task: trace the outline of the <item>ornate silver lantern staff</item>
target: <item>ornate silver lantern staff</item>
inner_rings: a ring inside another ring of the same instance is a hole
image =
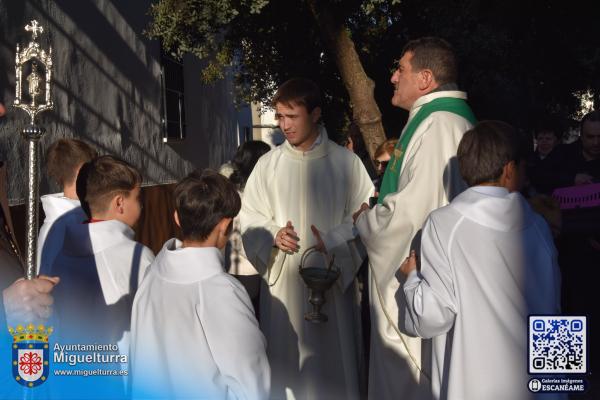
[[[54,108],[51,98],[52,64],[52,50],[50,46],[47,53],[35,39],[44,31],[35,19],[24,27],[26,31],[31,32],[32,38],[27,47],[20,51],[17,44],[15,67],[16,71],[16,93],[13,106],[25,110],[31,119],[30,124],[23,129],[23,135],[28,142],[28,186],[27,209],[27,234],[26,279],[33,279],[36,274],[36,262],[38,215],[39,179],[39,167],[38,160],[39,140],[43,135],[46,129],[36,124],[36,117],[40,112]],[[27,78],[27,93],[23,93],[23,71],[30,64],[30,72]],[[23,94],[29,98],[29,102],[24,101]],[[38,99],[43,96],[43,103]]]

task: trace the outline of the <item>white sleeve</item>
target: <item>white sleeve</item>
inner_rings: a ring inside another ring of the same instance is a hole
[[[240,284],[227,281],[225,284],[211,282],[200,289],[201,303],[196,308],[196,312],[203,327],[210,350],[215,362],[232,398],[242,400],[260,400],[268,398],[270,390],[270,369],[266,353],[266,342],[258,326],[250,300],[246,292]]]
[[[350,254],[350,258],[340,263],[336,263],[341,269],[341,277],[340,282],[344,291],[353,280],[364,258],[364,250],[361,250],[362,245],[357,238],[357,233],[354,227],[352,216],[355,211],[358,210],[363,202],[368,202],[369,197],[373,195],[374,187],[372,182],[362,162],[358,157],[354,155],[351,178],[351,183],[345,206],[345,213],[343,221],[339,224],[330,229],[322,235],[323,242],[326,248],[329,252],[334,254],[338,252],[345,254]]]
[[[412,271],[404,285],[404,292],[406,299],[406,317],[405,324],[408,332],[423,338],[431,338],[448,332],[453,326],[457,310],[451,267],[445,249],[438,236],[437,230],[431,218],[425,222],[421,239],[421,272]]]
[[[270,262],[271,254],[274,243],[274,237],[281,227],[276,224],[274,220],[274,214],[266,194],[267,192],[263,186],[263,178],[261,172],[262,164],[260,159],[247,181],[242,198],[242,207],[239,215],[240,219],[242,238],[244,250],[248,259],[261,275],[265,271]]]

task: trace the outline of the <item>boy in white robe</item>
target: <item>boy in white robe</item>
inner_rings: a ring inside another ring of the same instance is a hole
[[[251,400],[267,399],[270,387],[270,370],[265,349],[266,342],[258,326],[250,300],[244,288],[236,279],[225,272],[222,252],[228,240],[232,221],[239,211],[241,202],[234,185],[221,175],[208,170],[201,174],[193,173],[178,184],[175,190],[175,220],[182,230],[183,242],[174,238],[167,241],[151,267],[134,300],[132,320],[132,398],[246,399]]]
[[[527,322],[529,314],[559,314],[560,274],[553,240],[547,223],[531,209],[526,200],[518,193],[523,179],[526,147],[516,131],[507,124],[496,121],[481,122],[465,134],[459,146],[457,156],[461,174],[470,187],[448,205],[432,212],[422,229],[420,271],[416,269],[415,252],[403,263],[400,270],[407,278],[403,288],[406,300],[405,315],[406,330],[412,334],[433,340],[432,367],[432,389],[436,399],[507,399],[516,400],[533,398],[528,389],[527,361]]]
[[[147,268],[154,259],[152,251],[134,240],[133,227],[141,215],[140,188],[142,178],[138,171],[127,163],[111,156],[102,156],[83,165],[77,178],[77,192],[88,218],[87,222],[67,224],[63,247],[52,265],[51,272],[61,278],[61,285],[55,296],[59,325],[55,334],[62,339],[73,338],[91,343],[119,344],[121,354],[128,354],[127,333],[129,329],[131,306],[135,291]]]
[[[63,247],[55,259],[50,272],[61,278],[61,284],[55,292],[55,331],[53,338],[57,344],[86,344],[111,345],[113,350],[99,352],[103,355],[127,356],[129,352],[129,337],[131,308],[134,294],[147,268],[155,258],[152,251],[134,240],[133,228],[141,214],[140,194],[142,178],[139,172],[126,162],[108,155],[99,157],[83,165],[80,170],[76,182],[76,191],[88,219],[80,223],[69,223],[66,227]],[[70,379],[68,384],[60,384],[54,396],[58,398],[120,398],[125,395],[127,372],[117,376],[92,376]],[[67,363],[54,362],[54,368],[95,369],[110,369],[126,371],[128,364],[121,359],[118,363],[106,364],[102,362],[82,363],[71,366]]]
[[[38,236],[37,257],[37,271],[44,273],[48,271],[62,247],[66,225],[71,221],[80,223],[87,218],[81,206],[76,191],[76,180],[78,172],[82,165],[98,156],[96,150],[83,141],[75,139],[60,139],[53,143],[46,152],[46,170],[49,177],[58,183],[62,190],[61,192],[42,196],[41,201],[45,216],[44,222],[40,229]]]

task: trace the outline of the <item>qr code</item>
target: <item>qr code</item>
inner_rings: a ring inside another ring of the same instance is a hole
[[[575,373],[579,374],[586,373],[587,365],[586,355],[587,351],[586,344],[586,316],[529,316],[529,374],[546,373]]]

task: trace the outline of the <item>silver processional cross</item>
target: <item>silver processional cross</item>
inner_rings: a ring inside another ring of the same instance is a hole
[[[27,247],[26,258],[26,279],[32,279],[37,275],[36,264],[38,217],[39,177],[39,141],[45,132],[44,128],[36,124],[36,117],[39,113],[54,108],[51,96],[52,68],[52,48],[48,47],[48,52],[41,48],[36,39],[44,30],[35,19],[25,26],[26,32],[31,32],[32,39],[22,52],[17,44],[15,63],[16,78],[14,107],[24,110],[30,118],[30,123],[23,129],[22,134],[28,142],[28,180],[26,242]],[[29,97],[29,101],[23,98],[23,76],[24,68],[29,64],[31,71],[26,79],[28,86],[27,94]],[[38,103],[37,99],[43,92],[44,100]]]

